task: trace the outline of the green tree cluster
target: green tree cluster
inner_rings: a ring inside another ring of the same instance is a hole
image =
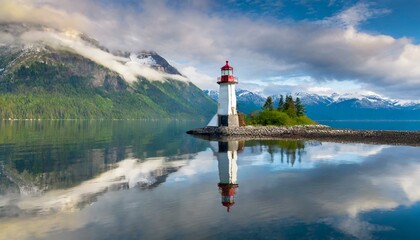
[[[261,112],[252,112],[247,120],[247,123],[253,125],[275,125],[279,126],[300,125],[305,125],[314,124],[315,122],[308,118],[305,114],[305,109],[301,101],[298,97],[294,100],[291,95],[286,95],[285,98],[281,94],[277,108],[275,108],[272,97],[268,97],[262,108]]]

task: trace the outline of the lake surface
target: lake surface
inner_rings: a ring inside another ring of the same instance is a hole
[[[0,122],[0,239],[420,239],[420,148],[416,147],[360,144],[343,144],[313,141],[257,140],[251,141],[211,142],[186,135],[184,131],[205,124],[197,122],[166,121],[24,121],[20,122]]]
[[[319,123],[324,124],[330,126],[334,128],[345,128],[361,130],[391,130],[414,131],[420,131],[420,120],[407,120],[395,121],[385,120],[381,121],[379,120],[375,121],[361,120],[320,120]]]

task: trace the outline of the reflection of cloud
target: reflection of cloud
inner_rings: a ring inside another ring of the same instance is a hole
[[[294,155],[300,161],[298,166],[293,166],[300,168],[314,168],[317,164],[321,164],[328,160],[332,164],[340,164],[344,162],[353,163],[363,162],[367,157],[376,155],[390,147],[385,145],[353,144],[340,144],[328,142],[318,143],[320,144],[315,143],[313,146],[307,142],[304,149],[289,150],[285,148],[281,152],[281,146],[272,145],[269,152],[270,147],[264,145],[264,141],[261,142],[245,150],[246,152],[245,156],[241,157],[240,165],[246,165],[245,161],[253,165],[269,165],[272,169],[283,170],[281,169],[292,167],[285,164],[290,154]]]
[[[176,172],[172,174],[171,175],[168,179],[168,182],[172,180],[175,181],[182,181],[192,177],[196,177],[196,175],[201,174],[208,172],[214,171],[215,166],[217,166],[217,161],[214,161],[214,157],[212,152],[208,150],[208,151],[199,152],[194,158],[196,159],[200,159],[200,161],[194,160],[196,161],[190,161],[184,166]]]
[[[362,220],[358,218],[349,218],[343,217],[341,218],[327,218],[322,220],[322,222],[327,224],[333,226],[342,232],[351,236],[355,237],[359,239],[372,239],[372,232],[386,231],[390,231],[394,229],[389,227],[372,224]]]
[[[282,219],[293,217],[310,222],[316,221],[321,217],[333,217],[334,226],[343,231],[357,237],[364,238],[374,229],[378,230],[382,229],[361,220],[360,214],[376,210],[390,210],[400,206],[410,206],[420,201],[420,188],[417,183],[420,179],[420,164],[418,160],[419,149],[411,147],[388,147],[373,155],[359,156],[359,160],[353,163],[347,162],[341,165],[334,162],[317,165],[313,170],[301,172],[295,171],[278,172],[273,175],[269,187],[254,184],[248,188],[259,189],[251,194],[258,196],[265,194],[264,200],[260,199],[251,202],[249,206],[242,206],[246,208],[254,207],[263,200],[264,205],[270,206],[270,211],[273,211],[272,215]],[[340,156],[340,144],[334,144],[337,152],[336,156]],[[341,154],[348,154],[350,148],[344,146],[345,151]],[[274,193],[269,189],[274,189],[282,195]],[[257,208],[256,212],[265,210]],[[336,217],[343,218],[337,222]],[[351,221],[358,224],[349,224]],[[356,145],[353,149],[358,150]],[[353,154],[357,156],[357,152]]]
[[[88,216],[76,218],[72,218],[68,215],[64,213],[58,213],[53,215],[49,215],[42,218],[33,218],[31,217],[23,219],[15,219],[8,221],[0,222],[1,232],[0,236],[0,240],[21,239],[46,239],[49,233],[50,235],[52,228],[59,229],[72,230],[79,229],[88,224],[93,220]],[[71,239],[62,237],[59,239]]]
[[[332,143],[324,142],[322,145],[314,147],[309,147],[305,149],[308,156],[306,159],[310,161],[329,160],[336,162],[340,160],[347,161],[360,161],[362,157],[366,157],[375,155],[387,148],[387,146],[381,145],[354,144],[343,144],[337,145],[336,143]]]

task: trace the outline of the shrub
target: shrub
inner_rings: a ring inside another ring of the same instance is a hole
[[[303,125],[307,125],[314,124],[316,123],[305,115],[301,116],[296,116],[296,114],[291,116],[286,112],[275,110],[264,110],[260,112],[252,112],[247,119],[247,125],[271,125],[280,126]]]

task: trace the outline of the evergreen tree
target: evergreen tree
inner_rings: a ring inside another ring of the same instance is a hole
[[[296,110],[297,117],[298,116],[303,116],[305,112],[304,106],[303,105],[299,97],[297,97],[296,100],[295,104]]]
[[[280,97],[277,110],[280,111],[284,110],[283,109],[284,103],[283,95],[280,95]]]
[[[287,107],[284,111],[291,117],[296,117],[297,113],[296,115],[296,109],[295,104],[293,100],[292,96],[288,95],[287,97],[286,95],[286,101],[284,105]]]
[[[273,103],[272,98],[270,95],[268,98],[267,96],[266,103],[265,101],[264,105],[262,109],[264,110],[268,110],[270,111],[274,110],[274,106]]]
[[[293,100],[291,96],[287,95],[286,95],[284,104],[283,105],[283,109],[282,107],[283,112],[286,112],[288,110],[290,105],[290,101]]]

